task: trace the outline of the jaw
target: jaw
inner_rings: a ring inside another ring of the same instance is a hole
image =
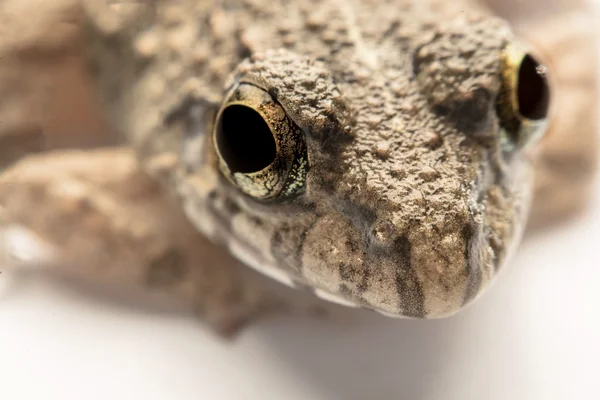
[[[308,283],[351,302],[386,314],[422,318],[440,318],[450,316],[468,305],[486,289],[512,254],[520,241],[526,219],[530,196],[529,169],[525,160],[516,158],[502,171],[493,170],[490,162],[477,163],[471,168],[472,178],[456,176],[455,185],[466,189],[454,193],[450,202],[445,195],[431,196],[412,208],[401,201],[391,204],[365,190],[335,194],[335,200],[329,200],[325,211],[305,237],[302,264],[302,275]],[[377,206],[368,208],[368,204]]]
[[[375,237],[366,238],[355,227],[352,221],[338,214],[322,215],[298,230],[298,235],[290,234],[288,240],[281,237],[281,224],[277,228],[262,221],[257,225],[257,219],[241,212],[235,215],[227,215],[226,207],[218,202],[204,209],[189,203],[186,208],[199,229],[227,247],[232,254],[246,265],[285,285],[310,291],[324,300],[351,307],[369,308],[389,317],[438,318],[450,316],[475,299],[495,276],[499,268],[497,262],[505,260],[508,256],[497,257],[497,252],[506,246],[514,248],[520,231],[515,223],[495,222],[491,225],[483,224],[491,217],[485,214],[479,221],[464,213],[455,216],[443,228],[439,225],[426,223],[415,225],[403,235],[397,236],[389,243],[378,243]],[[489,193],[487,206],[494,210],[502,199]],[[280,235],[279,254],[272,251],[273,237]],[[491,240],[506,240],[493,246]],[[202,215],[198,214],[198,209],[210,210]],[[303,237],[300,244],[291,237]],[[298,265],[289,265],[292,259],[298,260]]]
[[[489,172],[479,172],[478,179],[470,179],[471,188],[461,192],[462,198],[451,208],[445,196],[432,197],[431,203],[421,203],[416,215],[408,221],[406,208],[386,206],[382,199],[364,195],[364,191],[352,198],[350,194],[336,192],[329,198],[318,189],[307,192],[306,201],[316,206],[311,208],[299,206],[293,209],[259,207],[237,195],[234,190],[226,190],[213,170],[213,180],[204,171],[195,178],[187,177],[177,184],[188,215],[197,228],[214,241],[225,245],[233,255],[248,266],[285,285],[310,291],[328,301],[348,306],[369,308],[388,316],[423,318],[439,318],[452,315],[477,297],[494,277],[507,256],[507,249],[515,247],[518,242],[528,202],[523,178],[518,175],[507,177],[502,185],[490,183]],[[485,185],[484,189],[473,186],[473,182]],[[320,193],[318,198],[310,197],[316,193]]]

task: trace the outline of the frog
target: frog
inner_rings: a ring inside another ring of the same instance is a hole
[[[566,193],[555,189],[574,183],[573,175],[589,184],[595,170],[594,110],[582,110],[580,145],[556,158],[556,137],[563,143],[574,128],[560,119],[561,76],[544,54],[516,34],[510,24],[485,5],[471,1],[412,0],[294,1],[232,0],[215,1],[175,0],[122,1],[84,0],[80,4],[85,59],[101,106],[124,137],[119,146],[80,150],[50,150],[12,160],[0,177],[0,202],[5,220],[25,225],[51,246],[58,259],[53,269],[91,281],[141,289],[187,305],[221,334],[231,334],[257,318],[280,310],[322,313],[327,304],[371,310],[387,317],[430,319],[450,317],[474,302],[506,268],[529,224],[566,212],[585,199],[585,189]]]

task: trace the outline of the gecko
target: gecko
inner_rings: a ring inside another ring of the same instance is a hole
[[[87,0],[80,3],[85,58],[100,104],[123,135],[124,145],[93,150],[53,150],[21,158],[12,151],[0,178],[0,202],[6,219],[29,227],[61,254],[55,269],[84,279],[141,288],[189,304],[200,317],[224,335],[236,331],[259,316],[298,307],[318,309],[323,300],[343,306],[373,310],[388,317],[439,318],[451,316],[481,296],[509,262],[527,226],[582,204],[595,166],[595,112],[576,101],[566,105],[570,92],[561,91],[571,77],[556,59],[519,37],[508,23],[481,4],[470,1],[413,0],[293,1],[233,0],[119,1]],[[581,119],[565,123],[563,106]],[[566,135],[577,135],[570,150],[561,145]],[[286,298],[290,292],[304,297],[296,303]],[[585,70],[578,79],[594,81]],[[578,190],[565,190],[579,182]]]

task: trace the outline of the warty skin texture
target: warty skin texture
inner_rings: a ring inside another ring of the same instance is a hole
[[[263,2],[222,1],[217,3],[182,0],[147,2],[123,11],[108,10],[89,2],[88,13],[92,21],[90,55],[107,98],[145,167],[178,197],[192,223],[209,238],[224,245],[243,262],[286,284],[310,290],[330,299],[373,309],[389,315],[432,318],[451,315],[474,299],[489,284],[517,244],[524,226],[530,197],[529,157],[526,151],[503,152],[495,102],[500,86],[502,50],[515,39],[505,23],[462,2],[389,1]],[[211,137],[215,115],[229,88],[241,81],[249,81],[269,92],[305,134],[309,164],[304,193],[289,201],[264,203],[244,195],[221,175]],[[114,59],[94,56],[112,52]]]

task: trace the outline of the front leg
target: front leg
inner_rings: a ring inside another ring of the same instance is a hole
[[[112,144],[120,140],[118,133],[111,127],[94,98],[92,80],[83,54],[84,44],[81,38],[82,18],[81,0],[48,1],[44,0],[1,0],[0,8],[0,171],[28,154],[56,148],[84,148]]]
[[[0,176],[0,205],[11,219],[28,227],[60,252],[60,262],[54,264],[63,273],[93,282],[141,288],[145,291],[166,296],[193,308],[200,317],[221,334],[228,335],[234,333],[247,322],[273,312],[295,310],[306,311],[318,308],[316,301],[308,298],[295,299],[293,308],[286,289],[246,268],[221,248],[212,244],[189,224],[174,202],[163,193],[156,184],[139,170],[133,153],[127,149],[110,149],[87,152],[76,151],[51,153],[26,158]]]

